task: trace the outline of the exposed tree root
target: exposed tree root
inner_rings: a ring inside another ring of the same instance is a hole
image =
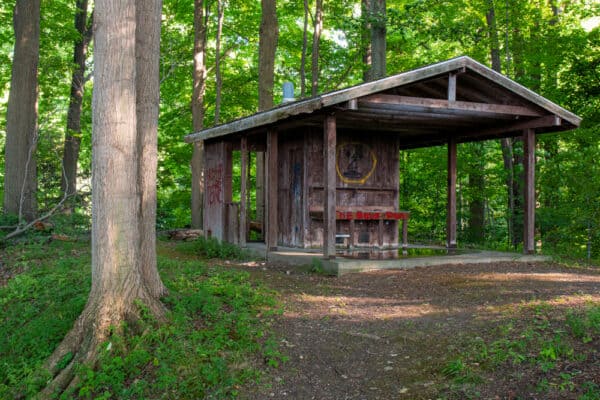
[[[77,371],[78,366],[85,365],[95,368],[101,351],[107,348],[111,335],[115,333],[120,334],[123,321],[132,325],[141,317],[139,308],[133,299],[139,299],[159,323],[166,322],[166,309],[160,301],[144,295],[133,297],[128,301],[121,297],[116,297],[97,299],[90,294],[90,300],[70,331],[48,359],[45,366],[53,378],[39,394],[39,398],[50,398],[76,387],[79,382]],[[66,364],[66,359],[71,359]]]

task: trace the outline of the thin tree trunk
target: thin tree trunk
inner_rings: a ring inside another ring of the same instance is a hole
[[[215,59],[216,79],[216,87],[215,110],[215,116],[214,121],[215,125],[219,124],[220,119],[220,115],[222,92],[221,50],[222,31],[223,25],[224,9],[223,0],[217,0],[217,12],[218,18],[216,38],[216,47],[215,51],[216,55]]]
[[[361,34],[363,69],[363,81],[367,82],[372,80],[372,55],[371,32],[371,20],[370,13],[372,0],[361,0],[361,17],[362,21]]]
[[[470,188],[469,217],[469,240],[474,243],[478,243],[483,242],[484,238],[485,208],[485,176],[484,172],[485,166],[485,149],[483,143],[479,142],[471,143],[471,148],[473,151],[473,161],[470,167],[468,184]]]
[[[386,0],[371,0],[371,16],[372,20],[371,27],[372,64],[371,80],[374,80],[382,78],[386,76]]]
[[[203,0],[195,0],[194,7],[194,59],[193,82],[193,93],[191,102],[193,130],[197,132],[203,129],[205,109],[204,108],[204,98],[206,87],[206,50],[207,30],[208,4]],[[196,142],[193,146],[193,151],[191,163],[192,178],[191,209],[191,227],[200,230],[203,226],[204,178],[204,151],[202,142]]]
[[[64,170],[61,181],[61,190],[64,195],[70,196],[76,194],[77,190],[77,177],[79,152],[81,139],[81,118],[85,80],[86,61],[87,49],[91,35],[92,30],[87,23],[87,16],[88,0],[76,0],[75,28],[79,35],[74,45],[74,63],[76,67],[72,74],[70,98],[69,106],[67,116],[67,126],[63,154],[63,160],[62,164]]]
[[[319,73],[319,44],[322,31],[323,23],[323,0],[316,0],[313,36],[312,49],[311,76],[311,94],[313,97],[317,95],[318,91]]]
[[[138,177],[140,217],[140,264],[143,281],[151,296],[157,299],[167,294],[167,290],[161,280],[157,270],[156,249],[156,214],[157,194],[156,185],[158,156],[157,152],[160,87],[160,40],[161,28],[162,0],[136,0],[136,104]]]
[[[308,0],[304,0],[304,11],[303,34],[303,41],[301,57],[300,74],[300,80],[301,92],[300,97],[304,98],[306,94],[306,62],[307,54],[308,32],[309,6]]]
[[[513,230],[513,239],[512,243],[515,248],[523,241],[523,222],[524,216],[523,212],[524,200],[524,170],[523,166],[524,156],[523,152],[524,148],[522,138],[518,137],[512,138],[513,160],[513,202],[513,219],[512,224]],[[515,66],[517,65],[515,59]]]
[[[276,0],[261,0],[262,12],[259,41],[259,111],[273,108],[274,65],[275,63],[275,57],[278,39],[278,23],[276,9]]]
[[[507,199],[507,203],[508,210],[507,215],[508,237],[508,242],[513,244],[515,235],[514,220],[515,211],[514,180],[513,149],[511,139],[505,138],[500,141],[503,159],[504,168],[506,173]],[[486,19],[488,27],[488,34],[490,42],[490,52],[492,65],[492,69],[501,74],[501,64],[498,31],[493,0],[487,0],[488,10],[486,15]]]
[[[19,215],[19,219],[33,220],[37,212],[37,168],[36,159],[37,137],[37,104],[40,21],[40,0],[17,0],[14,8],[13,21],[15,37],[11,82],[7,109],[6,126],[4,193],[4,213]]]

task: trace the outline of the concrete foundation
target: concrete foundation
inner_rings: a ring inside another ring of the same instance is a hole
[[[248,249],[259,257],[265,257],[267,261],[299,266],[319,266],[327,274],[339,276],[349,273],[378,270],[397,269],[405,269],[428,266],[490,263],[501,262],[544,262],[551,261],[551,257],[538,255],[526,255],[514,253],[491,251],[464,251],[451,255],[413,256],[413,257],[388,259],[384,260],[378,259],[357,259],[338,257],[331,259],[325,259],[321,249],[280,248],[276,251],[267,252],[264,243],[248,243]],[[437,247],[430,247],[434,249],[444,249]]]

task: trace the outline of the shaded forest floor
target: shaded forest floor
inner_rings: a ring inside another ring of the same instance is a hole
[[[114,339],[115,349],[105,356],[94,371],[83,368],[81,388],[63,398],[152,398],[331,399],[600,399],[600,268],[568,268],[554,263],[540,264],[503,263],[460,266],[443,266],[345,275],[337,279],[305,269],[255,261],[234,261],[247,256],[234,246],[203,240],[180,243],[160,240],[158,244],[160,274],[172,293],[163,301],[172,312],[170,324],[155,328],[152,321],[141,321],[147,328],[141,336],[132,331]],[[0,398],[32,398],[48,379],[39,368],[70,327],[86,302],[90,284],[89,241],[45,241],[13,244],[0,252]]]
[[[260,385],[246,386],[241,398],[314,399],[419,399],[442,398],[537,399],[600,399],[600,270],[567,268],[554,264],[501,263],[462,266],[445,266],[351,274],[338,278],[324,276],[281,265],[246,267],[253,276],[279,292],[285,311],[275,322],[282,352],[290,359],[278,369],[267,371],[267,379]]]

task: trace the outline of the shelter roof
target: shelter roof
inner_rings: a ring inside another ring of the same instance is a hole
[[[401,147],[406,148],[445,144],[449,136],[455,136],[457,141],[464,142],[520,135],[523,129],[535,129],[537,133],[570,130],[580,125],[581,118],[529,89],[467,56],[459,57],[352,87],[289,103],[230,122],[187,135],[184,139],[188,143],[222,137],[233,134],[262,132],[272,128],[282,129],[301,126],[321,125],[325,114],[335,112],[338,128],[398,134],[401,138]]]

